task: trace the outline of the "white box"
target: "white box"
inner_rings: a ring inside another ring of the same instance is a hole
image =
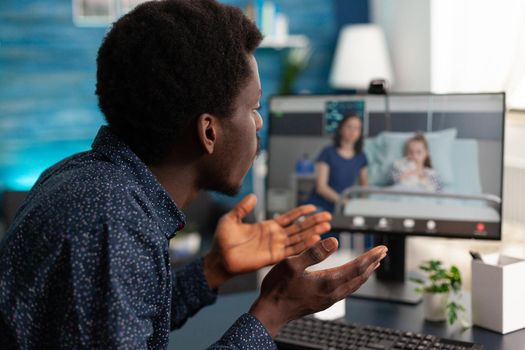
[[[314,271],[323,269],[327,269],[342,265],[354,259],[358,255],[347,249],[341,248],[326,259],[318,264],[311,266],[306,269],[309,271]],[[332,320],[344,318],[346,313],[346,305],[345,298],[333,304],[331,307],[313,314],[316,318],[324,320]],[[266,267],[259,270],[257,274],[258,286],[260,287],[265,276],[270,271],[271,267]],[[340,235],[340,243],[342,247],[346,247],[350,246],[350,242],[345,235]]]
[[[340,241],[342,248],[335,252],[326,259],[318,264],[308,267],[307,270],[312,271],[333,268],[347,263],[355,257],[349,249],[345,249],[344,247],[349,246],[350,242],[345,242],[346,236],[341,234]],[[344,318],[346,313],[346,303],[344,298],[323,311],[314,313],[314,317],[324,320],[332,320]]]
[[[343,300],[338,301],[328,308],[322,311],[315,313],[314,314],[314,318],[315,317],[322,320],[334,320],[344,318],[346,314],[346,304],[345,299],[341,299]]]
[[[505,334],[525,327],[525,260],[496,254],[492,254],[483,256],[483,261],[477,260],[473,260],[471,265],[472,269],[472,318],[473,324],[485,328]]]

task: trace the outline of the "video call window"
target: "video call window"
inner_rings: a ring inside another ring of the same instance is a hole
[[[336,229],[349,231],[431,235],[499,239],[501,230],[501,212],[504,94],[427,95],[391,95],[387,97],[375,95],[284,97],[274,97],[270,103],[269,163],[267,214],[271,215],[304,203],[311,203],[333,212]],[[353,154],[353,162],[336,152],[334,136],[342,120],[350,114],[357,116],[352,124],[361,128],[362,144],[360,154]],[[328,182],[344,199],[340,204],[323,202],[316,190],[317,173],[315,169],[321,162],[329,168]],[[358,175],[366,167],[366,182]]]

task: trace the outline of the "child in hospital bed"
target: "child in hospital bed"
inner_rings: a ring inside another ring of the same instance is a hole
[[[434,192],[438,192],[442,190],[442,183],[435,169],[433,170],[429,152],[428,144],[425,138],[422,134],[417,134],[407,140],[404,147],[404,157],[394,162],[390,172],[391,182],[397,187],[414,190]]]

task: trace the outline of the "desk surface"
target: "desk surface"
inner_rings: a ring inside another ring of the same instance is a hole
[[[486,350],[525,350],[525,329],[508,334],[504,336],[494,332],[477,327],[461,332],[459,324],[450,327],[444,322],[432,322],[424,321],[422,304],[414,306],[353,298],[346,298],[346,319],[351,322],[381,326],[416,332],[426,333],[459,340],[464,340],[484,344]],[[185,324],[182,329],[172,332],[168,349],[204,349],[220,338],[227,329],[242,313],[247,311],[257,296],[257,292],[242,293],[220,296],[217,303],[202,310]]]

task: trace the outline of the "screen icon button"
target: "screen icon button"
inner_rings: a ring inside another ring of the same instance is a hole
[[[389,224],[387,219],[385,218],[380,218],[377,225],[378,228],[384,229],[388,228]]]
[[[485,226],[483,223],[479,223],[477,224],[476,225],[476,230],[478,233],[482,233],[485,232],[486,227]]]
[[[403,225],[405,228],[406,229],[413,229],[415,225],[415,221],[412,219],[404,219],[403,221]]]
[[[364,217],[360,216],[355,216],[352,221],[354,226],[364,226],[365,222],[365,221]]]

